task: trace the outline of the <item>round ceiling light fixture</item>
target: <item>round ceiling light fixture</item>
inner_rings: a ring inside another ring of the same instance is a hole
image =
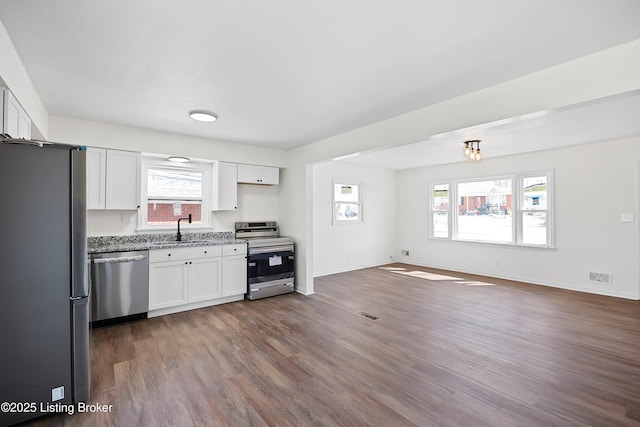
[[[190,162],[190,159],[186,157],[180,156],[171,156],[167,158],[168,161],[180,163],[185,163]]]
[[[213,122],[217,120],[218,116],[214,113],[208,111],[202,110],[194,110],[189,112],[190,117],[195,120],[197,121],[204,122]]]

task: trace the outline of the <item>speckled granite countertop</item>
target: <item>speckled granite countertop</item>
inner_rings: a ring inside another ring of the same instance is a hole
[[[101,236],[88,238],[89,254],[97,253],[120,252],[141,250],[186,247],[246,243],[246,240],[240,240],[236,239],[233,232],[206,232],[204,233],[183,233],[182,238],[182,242],[177,242],[175,233],[153,234],[145,234],[121,236]]]

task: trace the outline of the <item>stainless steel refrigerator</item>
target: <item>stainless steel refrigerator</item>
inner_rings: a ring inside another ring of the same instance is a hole
[[[86,152],[83,147],[10,141],[0,135],[0,402],[3,406],[0,412],[0,426],[15,424],[47,413],[64,412],[73,404],[89,399],[90,364],[89,343],[89,285],[86,228]]]

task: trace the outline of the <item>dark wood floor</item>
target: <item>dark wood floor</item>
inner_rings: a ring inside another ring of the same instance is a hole
[[[30,425],[101,426],[286,426],[363,426],[640,426],[640,302],[395,264],[381,268],[373,268],[318,278],[315,283],[316,294],[309,297],[294,294],[250,302],[239,302],[95,330],[92,331],[92,402],[114,406],[110,413],[47,416]]]

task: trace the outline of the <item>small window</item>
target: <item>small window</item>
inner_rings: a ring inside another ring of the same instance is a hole
[[[437,238],[449,238],[449,204],[450,197],[449,188],[449,184],[435,184],[432,189],[432,198],[431,202],[432,218],[432,237]]]
[[[544,176],[534,176],[522,178],[522,198],[521,202],[522,232],[522,243],[529,245],[546,245],[549,233],[547,229],[548,225],[548,178],[545,174]]]
[[[347,222],[362,222],[362,184],[338,183],[334,181],[333,202],[333,217],[334,221]]]
[[[208,193],[209,164],[191,164],[183,166],[175,166],[162,161],[145,159],[143,170],[143,202],[145,207],[140,216],[140,228],[171,228],[176,226],[178,218],[184,218],[191,214],[192,218],[192,225],[183,224],[187,228],[196,226],[209,226],[207,205],[209,200],[204,196]]]

